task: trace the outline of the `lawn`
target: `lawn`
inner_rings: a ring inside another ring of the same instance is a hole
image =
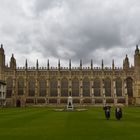
[[[123,118],[119,121],[116,120],[114,116],[114,109],[111,110],[111,116],[110,120],[105,120],[104,113],[102,108],[89,108],[88,111],[76,112],[57,112],[50,108],[8,108],[0,109],[0,140],[119,140],[140,140],[140,108],[129,108],[123,108]]]

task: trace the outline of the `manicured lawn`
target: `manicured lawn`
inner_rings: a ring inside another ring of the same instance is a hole
[[[114,116],[114,109],[111,110],[111,120],[105,120],[104,113],[102,108],[89,108],[88,111],[78,112],[56,112],[51,108],[10,108],[0,109],[0,140],[140,140],[140,108],[129,108],[123,108],[123,117],[121,121],[117,121]]]

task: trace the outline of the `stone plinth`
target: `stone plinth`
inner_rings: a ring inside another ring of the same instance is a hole
[[[73,110],[74,109],[73,106],[73,100],[71,96],[69,96],[68,99],[67,106],[67,110]]]

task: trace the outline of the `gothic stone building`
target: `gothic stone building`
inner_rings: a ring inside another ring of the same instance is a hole
[[[68,96],[72,96],[73,98],[74,105],[102,105],[106,103],[112,105],[120,103],[127,105],[140,105],[140,54],[139,49],[137,44],[134,56],[134,66],[130,67],[129,62],[127,54],[123,62],[123,68],[118,68],[114,66],[114,61],[112,61],[112,68],[104,67],[103,60],[101,67],[94,67],[91,59],[91,66],[86,68],[82,66],[82,62],[80,59],[80,67],[71,67],[71,59],[69,62],[69,68],[61,67],[59,60],[58,67],[54,68],[49,66],[49,60],[47,63],[47,67],[39,67],[38,59],[36,63],[36,67],[28,67],[27,59],[23,68],[16,68],[16,60],[12,54],[10,62],[10,66],[5,66],[5,55],[3,45],[1,45],[0,52],[0,80],[5,81],[6,85],[6,106],[17,106],[40,105],[66,105]]]

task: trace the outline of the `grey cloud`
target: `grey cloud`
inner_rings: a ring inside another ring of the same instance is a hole
[[[35,8],[34,9],[37,15],[44,11],[45,11],[57,6],[57,7],[61,6],[63,0],[35,0]]]
[[[60,46],[65,48],[65,47],[74,52],[76,52],[74,56],[67,56],[69,57],[73,57],[74,61],[75,61],[82,58],[87,59],[90,55],[91,59],[90,53],[98,48],[98,49],[104,47],[108,49],[113,46],[120,45],[121,43],[119,28],[119,26],[114,22],[112,22],[110,18],[104,18],[105,14],[100,17],[98,17],[96,13],[94,18],[94,16],[90,18],[88,15],[92,13],[84,13],[84,10],[80,13],[85,15],[79,18],[78,14],[81,9],[76,9],[76,11],[79,11],[77,13],[71,14],[75,9],[70,9],[69,14],[68,12],[65,16],[64,14],[66,22],[61,24],[56,29],[54,33],[55,34],[51,33],[51,35],[53,36],[49,37],[54,39],[49,39],[49,42],[46,43],[46,40],[42,40],[41,42],[45,42],[44,46],[45,44],[50,46],[49,50],[51,54],[57,56],[55,57],[60,57],[57,52],[57,47]],[[50,28],[54,28],[59,24],[55,23],[57,24],[52,23]],[[48,48],[49,47],[46,47],[46,52]]]
[[[8,24],[7,19],[11,18],[10,12],[13,10],[11,9],[4,8],[9,16],[5,17],[0,13],[0,18],[4,20],[0,25],[0,38],[5,41],[7,40],[7,44],[11,44],[12,48],[15,49],[15,53],[22,54],[26,54],[26,56],[36,54],[41,54],[40,59],[44,58],[45,59],[51,58],[58,59],[63,59],[60,61],[65,61],[71,58],[73,62],[79,64],[79,60],[82,59],[84,64],[90,63],[90,59],[94,60],[95,65],[100,65],[101,59],[105,59],[107,65],[111,64],[111,59],[119,57],[118,60],[123,59],[124,55],[123,51],[127,48],[133,50],[135,49],[135,44],[140,43],[140,23],[139,19],[140,15],[140,8],[139,10],[140,2],[137,0],[132,1],[130,0],[125,0],[121,1],[113,0],[104,0],[106,1],[98,0],[81,0],[77,2],[76,0],[70,0],[66,1],[62,0],[32,0],[32,8],[28,7],[27,1],[24,2],[24,11],[21,3],[21,8],[22,12],[14,12],[14,20],[11,21],[13,22]],[[131,51],[127,51],[132,60],[133,55]],[[20,9],[20,4],[16,4],[18,0],[15,0],[15,6],[19,5],[18,9]],[[29,10],[31,14],[36,16],[28,16],[27,14]],[[22,16],[24,12],[26,12],[26,16]],[[35,61],[32,58],[31,62]],[[8,1],[6,2],[8,7]],[[122,61],[118,63],[122,64]]]

